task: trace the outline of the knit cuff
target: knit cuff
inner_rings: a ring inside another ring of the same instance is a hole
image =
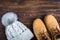
[[[29,40],[33,38],[33,34],[32,33],[29,29],[25,29],[27,30],[21,34],[19,34],[10,40]]]

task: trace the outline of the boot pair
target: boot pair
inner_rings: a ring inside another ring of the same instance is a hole
[[[46,17],[45,15],[44,22],[40,19],[39,18],[34,21],[33,24],[33,29],[36,36],[38,40],[60,40],[60,30],[59,25],[56,19],[53,15],[47,15]]]

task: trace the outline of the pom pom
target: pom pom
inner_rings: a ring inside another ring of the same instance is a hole
[[[13,12],[8,12],[2,16],[2,24],[5,26],[7,26],[11,24],[18,19],[17,15]]]

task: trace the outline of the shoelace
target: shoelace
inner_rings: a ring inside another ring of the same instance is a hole
[[[39,40],[51,40],[49,37],[48,33],[43,31],[44,32],[39,34],[41,39]]]
[[[59,33],[60,35],[60,30],[56,25],[56,29],[52,28],[54,29],[50,29],[51,37],[52,35],[52,40],[56,40],[56,37]],[[55,26],[54,25],[54,27],[55,27]]]

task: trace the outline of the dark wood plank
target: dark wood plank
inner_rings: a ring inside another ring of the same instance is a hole
[[[5,34],[5,28],[1,23],[1,19],[2,15],[6,13],[7,12],[11,11],[16,13],[18,15],[19,19],[19,21],[20,21],[26,25],[30,30],[31,28],[32,33],[33,31],[33,23],[34,19],[39,18],[41,18],[43,20],[45,15],[50,14],[54,15],[57,19],[60,25],[60,0],[19,0],[21,1],[17,0],[0,0],[0,40],[7,40]],[[32,40],[37,40],[35,36]]]

